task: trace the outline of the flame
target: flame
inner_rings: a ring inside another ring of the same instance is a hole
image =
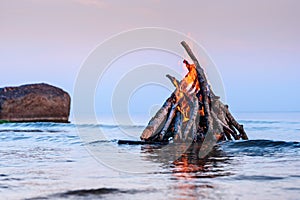
[[[198,77],[196,68],[194,64],[189,64],[185,59],[183,62],[188,70],[188,72],[180,84],[180,93],[184,92],[186,95],[186,96],[190,97],[188,96],[193,93],[197,93],[200,89],[200,85],[198,81]],[[181,104],[178,110],[183,114],[183,122],[185,122],[189,120],[190,107],[189,104],[186,99],[184,99]]]
[[[195,65],[193,64],[189,64],[185,59],[183,62],[188,70],[188,72],[185,76],[183,80],[179,83],[178,82],[176,79],[172,79],[172,81],[178,91],[176,95],[180,95],[180,92],[186,92],[190,90],[190,94],[192,92],[198,92],[200,88],[200,85],[198,81],[197,71]]]
[[[188,70],[188,72],[182,80],[183,81],[179,82],[174,78],[170,78],[176,88],[175,96],[176,98],[175,105],[177,102],[177,110],[182,113],[183,117],[183,122],[185,122],[189,120],[190,108],[189,102],[187,101],[191,101],[187,98],[191,98],[191,94],[197,93],[200,89],[200,85],[198,79],[197,71],[195,65],[193,64],[189,64],[185,59],[183,62]],[[203,117],[204,113],[203,109],[199,111]]]
[[[200,85],[198,81],[197,71],[195,65],[193,64],[189,64],[186,60],[182,61],[185,63],[187,70],[188,68],[188,72],[187,74],[183,80],[184,84],[183,82],[184,87],[192,89],[196,88],[195,89],[194,93],[195,92],[196,92],[200,89]]]
[[[189,120],[188,115],[188,110],[182,110],[180,106],[177,106],[177,110],[182,113],[183,117],[183,122],[185,122]]]
[[[204,116],[205,115],[204,108],[203,106],[200,111],[200,116]]]

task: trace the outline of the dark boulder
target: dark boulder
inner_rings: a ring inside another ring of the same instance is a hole
[[[12,122],[68,122],[70,110],[70,98],[69,94],[62,90],[58,88],[47,84],[42,83],[40,84],[32,84],[24,85],[17,87],[10,87],[0,88],[0,120],[6,120]]]

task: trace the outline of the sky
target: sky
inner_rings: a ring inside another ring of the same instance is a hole
[[[134,0],[130,1],[98,0],[0,0],[0,64],[1,74],[0,87],[9,86],[15,86],[27,83],[46,82],[62,88],[72,95],[74,90],[75,81],[83,63],[93,49],[112,36],[121,32],[133,29],[147,27],[158,27],[170,29],[189,35],[203,47],[215,64],[221,76],[226,93],[226,102],[234,112],[259,112],[300,111],[299,101],[300,97],[299,87],[300,83],[300,22],[300,0],[233,0],[219,1],[215,0],[207,1],[172,1],[152,0],[144,1]],[[146,104],[137,105],[142,96],[135,93],[135,105],[129,108],[145,112],[142,106],[148,106],[152,103],[161,104],[169,91],[162,89],[162,93],[152,94],[151,100],[145,100]],[[165,55],[166,65],[170,64],[175,68],[176,59],[164,54],[157,54],[162,61]],[[131,59],[140,59],[144,56],[139,56]],[[122,68],[122,62],[115,68]]]

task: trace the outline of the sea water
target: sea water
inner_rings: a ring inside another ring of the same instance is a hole
[[[300,113],[239,113],[235,115],[244,126],[250,140],[224,142],[217,145],[206,159],[189,158],[175,161],[170,152],[163,159],[157,155],[157,151],[164,151],[164,147],[147,145],[117,145],[117,139],[137,139],[145,126],[128,126],[97,124],[82,124],[34,123],[14,123],[0,124],[0,199],[142,199],[299,199],[300,189]],[[95,135],[87,142],[85,135]]]

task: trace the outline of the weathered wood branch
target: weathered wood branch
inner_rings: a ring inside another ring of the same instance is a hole
[[[170,111],[169,112],[168,118],[167,119],[161,132],[160,133],[160,140],[163,140],[165,135],[168,130],[173,119],[175,117],[177,106],[180,104],[181,100],[180,100],[175,103],[173,103],[173,104]]]
[[[198,78],[200,79],[199,83],[201,84],[202,83],[206,83],[205,87],[206,85],[207,87],[207,81],[204,71],[195,55],[194,54],[191,49],[185,41],[182,41],[181,44],[183,46],[187,53],[189,55],[196,67],[196,69],[199,74],[198,73]]]
[[[147,126],[144,130],[140,138],[142,139],[140,140],[149,140],[159,133],[163,127],[165,123],[167,116],[172,105],[172,102],[175,97],[174,95],[170,95],[172,96],[168,98],[164,104],[156,114],[149,122]]]
[[[180,82],[174,77],[168,74],[166,76],[176,88],[176,90],[179,86],[180,88]]]
[[[210,114],[209,97],[209,93],[207,80],[203,69],[200,65],[197,59],[188,45],[185,41],[182,41],[181,44],[184,48],[192,60],[196,67],[198,79],[200,85],[200,89],[203,101],[205,118],[207,125],[206,125],[207,130],[213,127],[213,121]]]
[[[248,140],[248,137],[244,129],[243,125],[239,124],[232,115],[229,111],[227,107],[226,110],[226,115],[229,120],[230,123],[238,130],[240,137],[244,140]]]
[[[230,112],[228,106],[229,105],[225,105],[218,99],[217,99],[215,104],[219,106],[220,112],[222,112],[223,116],[225,113],[225,121],[227,122],[228,126],[232,131],[231,135],[235,138],[233,139],[239,140],[241,137],[244,140],[248,140],[248,137],[242,125],[238,123]],[[238,136],[235,130],[236,128],[240,134]]]
[[[179,111],[176,112],[174,127],[174,140],[177,141],[180,139],[182,139],[182,124],[183,120],[182,117],[182,113]]]
[[[198,98],[194,95],[191,100],[193,104],[191,107],[189,119],[189,121],[188,121],[183,135],[184,139],[188,139],[187,138],[192,128],[193,124],[197,123],[196,122],[197,115],[199,114],[199,107]]]

